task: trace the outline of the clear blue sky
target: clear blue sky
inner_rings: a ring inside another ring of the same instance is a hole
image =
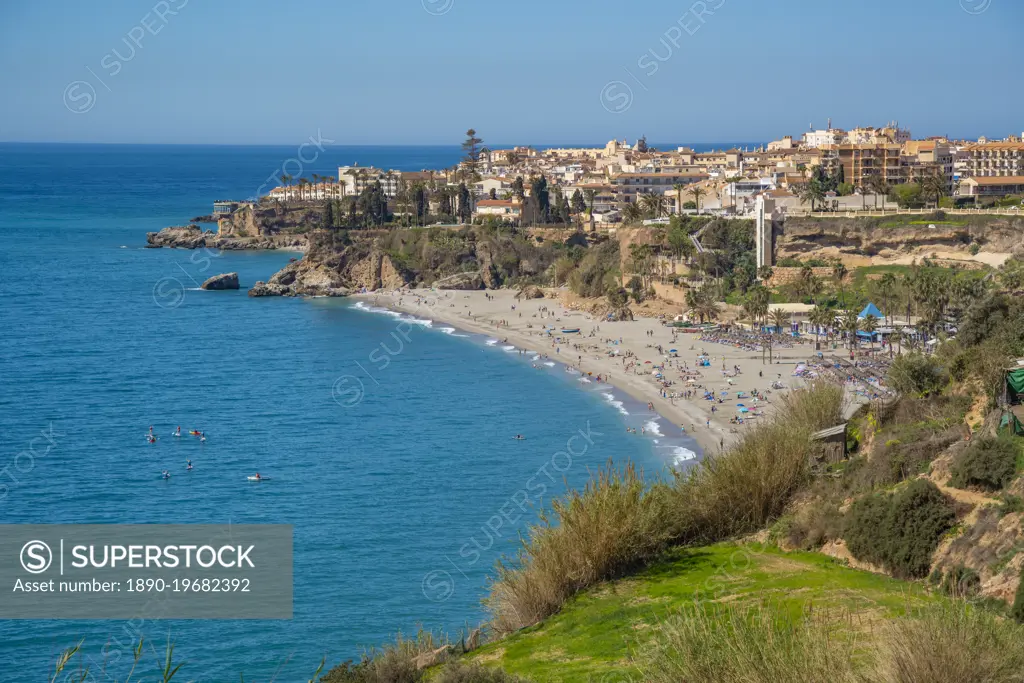
[[[318,132],[339,144],[443,144],[457,142],[471,126],[488,142],[532,144],[601,142],[616,136],[668,142],[751,141],[801,133],[811,123],[822,128],[831,115],[835,126],[879,125],[896,118],[917,136],[940,134],[965,137],[1018,135],[1024,130],[1021,37],[1023,0],[704,0],[710,14],[696,18],[690,0],[515,0],[305,0],[301,2],[258,0],[32,0],[0,0],[0,89],[6,101],[0,109],[0,141],[150,142],[155,143],[294,144]]]

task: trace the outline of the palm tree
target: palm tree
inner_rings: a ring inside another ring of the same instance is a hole
[[[872,314],[868,314],[863,321],[861,326],[864,332],[868,333],[870,336],[870,342],[872,351],[873,351],[874,341],[874,334],[878,328],[878,319]]]
[[[704,189],[696,185],[695,185],[690,188],[688,192],[694,199],[695,204],[698,215],[700,212],[700,206],[701,198],[707,195],[707,191]]]
[[[798,196],[802,202],[809,202],[811,206],[811,213],[815,211],[816,202],[824,201],[825,197],[824,191],[820,184],[814,178],[800,190]]]
[[[656,219],[661,217],[665,210],[665,200],[664,195],[656,193],[644,194],[641,200],[645,213],[651,217]]]
[[[883,275],[879,282],[878,288],[882,298],[887,324],[891,324],[891,319],[889,315],[890,308],[889,305],[890,298],[894,292],[897,282],[896,276],[890,272]]]
[[[773,276],[774,272],[772,266],[764,265],[759,268],[757,272],[758,278],[765,282],[769,281]]]
[[[836,261],[832,269],[833,276],[836,281],[841,293],[841,304],[844,309],[846,308],[844,285],[845,278],[848,274],[848,270],[842,261]]]
[[[832,314],[830,309],[827,309],[819,304],[813,308],[808,317],[810,322],[815,328],[816,349],[820,342],[820,333],[822,328],[827,327],[829,321],[831,323]]]
[[[876,209],[877,207],[878,196],[881,195],[882,199],[882,210],[885,211],[885,201],[890,189],[889,185],[884,176],[879,174],[880,175],[872,175],[868,180],[867,185],[875,195]]]
[[[593,219],[594,204],[597,193],[596,190],[587,188],[584,192],[584,196],[587,202],[588,207],[588,211],[592,221]]]
[[[673,189],[676,193],[677,206],[676,207],[676,213],[681,215],[683,206],[682,195],[685,185],[681,183],[673,184]]]
[[[788,326],[790,322],[790,314],[781,309],[777,308],[771,312],[771,318],[772,324],[778,331],[781,335]]]
[[[643,218],[643,211],[640,207],[637,202],[629,202],[624,208],[622,212],[624,222],[629,223],[635,223],[641,221]]]
[[[856,335],[861,329],[861,322],[854,312],[847,310],[843,311],[842,329],[847,335],[849,346],[851,350],[855,348]]]
[[[935,197],[935,205],[938,209],[942,197],[947,194],[948,188],[945,177],[937,170],[925,176],[921,181],[922,192],[926,197]]]
[[[815,275],[811,266],[803,265],[795,285],[796,292],[799,296],[813,298],[821,290],[821,282]]]

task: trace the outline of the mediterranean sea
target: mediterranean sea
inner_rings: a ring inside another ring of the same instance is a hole
[[[284,168],[295,177],[336,174],[337,166],[354,163],[406,170],[451,166],[459,161],[459,147],[256,147],[0,144],[0,523],[287,524],[294,526],[294,617],[279,621],[0,621],[0,681],[47,680],[58,652],[81,641],[93,680],[124,679],[133,641],[142,635],[159,649],[170,637],[185,680],[307,680],[324,657],[328,667],[418,626],[457,632],[485,620],[486,579],[499,555],[512,553],[536,510],[519,514],[509,503],[523,489],[542,507],[567,487],[582,487],[596,468],[632,460],[650,476],[664,475],[684,444],[671,426],[612,387],[582,383],[559,367],[532,368],[529,357],[444,326],[407,319],[408,339],[396,343],[397,317],[362,309],[345,300],[249,299],[245,289],[300,255],[284,252],[216,252],[143,249],[145,234],[211,211],[213,200],[248,198]],[[204,292],[197,286],[211,275],[234,271],[240,273],[241,291]],[[207,433],[207,442],[170,436],[178,425]],[[46,430],[54,444],[27,456],[29,445]],[[258,471],[273,481],[252,485],[245,478]],[[142,674],[152,674],[157,662],[149,653]],[[568,439],[582,433],[572,453],[566,457]],[[154,445],[144,439],[150,425],[159,438]],[[648,424],[644,437],[626,431]]]

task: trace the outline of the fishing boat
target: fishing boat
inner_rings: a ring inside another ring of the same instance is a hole
[[[561,332],[564,334],[576,334],[580,333],[580,328],[562,328]]]

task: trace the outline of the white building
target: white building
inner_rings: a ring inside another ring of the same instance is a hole
[[[366,188],[371,187],[377,182],[381,184],[384,194],[390,199],[396,197],[400,189],[401,172],[392,170],[386,171],[372,167],[361,167],[354,165],[350,166],[339,167],[338,172],[339,183],[344,187],[345,194],[350,196],[361,194]]]

